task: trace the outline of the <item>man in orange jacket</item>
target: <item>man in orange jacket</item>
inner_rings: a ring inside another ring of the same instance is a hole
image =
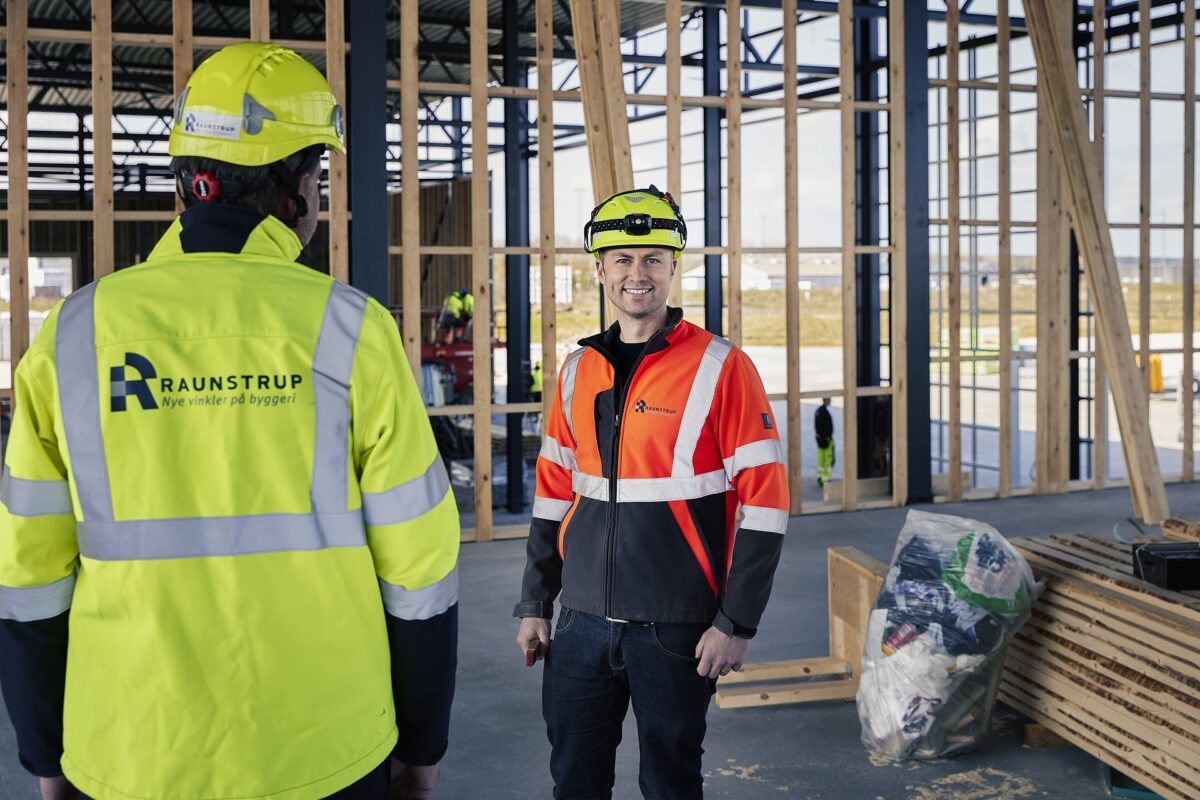
[[[762,382],[748,356],[725,340],[683,320],[681,310],[665,304],[686,236],[686,225],[673,198],[652,187],[615,194],[595,208],[584,232],[587,250],[597,257],[597,274],[616,310],[617,323],[587,340],[563,364],[537,467],[537,485],[521,599],[513,615],[522,618],[517,639],[522,651],[544,654],[543,711],[552,748],[551,765],[556,798],[610,798],[623,719],[631,702],[638,726],[641,755],[640,785],[645,798],[701,798],[701,760],[706,711],[718,677],[741,667],[767,601],[788,520],[789,499],[782,447]],[[561,605],[552,648],[549,625],[556,597]]]

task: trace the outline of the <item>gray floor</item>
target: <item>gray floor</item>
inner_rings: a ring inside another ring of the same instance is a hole
[[[853,702],[834,702],[762,709],[711,710],[704,768],[708,797],[748,800],[786,796],[816,800],[1008,800],[1013,797],[1076,800],[1106,797],[1101,765],[1075,748],[1035,750],[1022,747],[1020,716],[1002,707],[996,710],[993,735],[981,750],[949,762],[892,764],[870,759],[860,744],[858,719]],[[547,744],[540,712],[540,668],[526,669],[514,641],[516,624],[509,616],[524,562],[523,540],[464,545],[462,556],[462,629],[460,663],[451,750],[444,761],[438,798],[472,800],[551,797]],[[772,599],[750,654],[753,661],[826,655],[827,651],[825,548],[852,545],[886,562],[904,519],[904,508],[793,518]],[[973,517],[994,524],[1006,537],[1043,536],[1055,532],[1087,531],[1108,537],[1115,523],[1132,514],[1127,490],[933,506],[931,510]],[[6,719],[0,725],[0,800],[33,800],[33,783],[16,764],[12,734]],[[631,714],[619,754],[615,798],[637,798],[638,753]],[[1200,519],[1200,487],[1173,486],[1167,489],[1173,513]]]

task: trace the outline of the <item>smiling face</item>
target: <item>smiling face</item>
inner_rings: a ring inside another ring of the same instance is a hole
[[[634,320],[648,319],[664,312],[672,279],[677,266],[674,251],[666,248],[650,247],[614,247],[603,251],[597,264],[597,276],[605,288],[607,295],[618,311]]]

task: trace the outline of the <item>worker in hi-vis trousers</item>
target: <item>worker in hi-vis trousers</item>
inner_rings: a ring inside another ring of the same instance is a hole
[[[459,526],[456,504],[395,324],[387,309],[360,292],[296,261],[317,227],[322,153],[342,150],[342,111],[324,77],[296,52],[252,41],[223,48],[197,67],[178,101],[168,149],[186,208],[144,262],[79,289],[52,311],[14,374],[15,413],[0,490],[0,677],[22,764],[40,779],[41,797],[164,800],[168,798],[314,800],[334,795],[342,800],[429,797],[445,750],[456,663]]]
[[[817,476],[818,484],[823,486],[832,479],[833,469],[836,463],[836,449],[834,437],[834,429],[832,416],[829,410],[831,399],[827,397],[822,399],[822,405],[816,410],[814,422],[815,432],[818,449],[817,454]]]

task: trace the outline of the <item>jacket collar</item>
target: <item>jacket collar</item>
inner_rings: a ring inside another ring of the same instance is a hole
[[[226,253],[259,256],[295,262],[303,248],[294,231],[274,216],[263,216],[249,209],[226,204],[206,205],[197,204],[187,210],[173,222],[150,254],[147,260],[184,254],[201,253]]]
[[[666,349],[670,344],[669,339],[672,333],[676,331],[683,319],[683,309],[676,307],[667,307],[668,316],[666,325],[653,334],[647,342],[643,354],[646,355]],[[579,340],[580,345],[591,347],[599,351],[611,361],[613,353],[620,334],[620,327],[619,322],[615,322],[607,330],[589,337]]]

